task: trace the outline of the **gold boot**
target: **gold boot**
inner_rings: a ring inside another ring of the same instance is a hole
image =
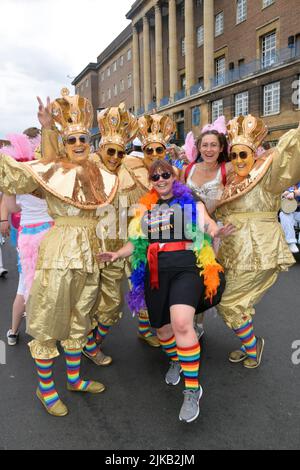
[[[146,337],[140,334],[138,334],[138,338],[141,340],[146,342],[149,346],[156,348],[160,347],[160,343],[157,337],[158,336],[151,335],[153,336]]]
[[[48,413],[49,414],[56,417],[63,417],[67,415],[68,413],[68,409],[61,400],[58,400],[53,406],[49,407],[44,400],[39,388],[37,388],[36,393],[37,398],[39,399],[44,407]]]
[[[101,393],[105,391],[105,387],[102,383],[93,381],[90,381],[90,382],[86,389],[84,390],[77,389],[77,388],[72,386],[68,381],[67,386],[67,390],[69,391],[81,393],[86,393],[97,394]]]
[[[82,352],[83,353],[85,357],[86,357],[98,366],[102,366],[105,367],[109,366],[112,362],[112,357],[108,356],[105,355],[101,350],[100,348],[95,356],[91,356],[84,348]]]
[[[257,338],[257,346],[256,344],[257,352],[257,360],[251,358],[247,358],[243,363],[244,367],[250,369],[255,369],[259,367],[261,363],[264,346],[265,343],[263,338]]]
[[[244,361],[247,357],[247,353],[246,353],[241,350],[237,350],[232,352],[229,354],[229,361],[232,363],[239,363]]]

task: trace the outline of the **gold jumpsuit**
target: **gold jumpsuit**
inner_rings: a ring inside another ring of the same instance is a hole
[[[221,246],[218,259],[225,269],[227,285],[218,309],[226,324],[233,329],[238,329],[255,314],[254,306],[275,282],[280,271],[284,271],[294,264],[294,259],[287,245],[283,231],[278,221],[278,212],[280,208],[281,195],[284,190],[300,181],[300,130],[291,130],[281,138],[276,149],[270,151],[256,163],[248,178],[242,184],[227,183],[220,206],[216,211],[216,218],[224,223],[232,223],[238,229],[233,235],[223,240]]]
[[[94,314],[98,307],[100,295],[99,288],[100,268],[96,261],[95,256],[102,248],[100,241],[95,234],[99,220],[97,213],[99,206],[105,206],[113,200],[117,191],[117,179],[110,177],[91,162],[87,167],[87,172],[82,168],[64,168],[57,162],[46,164],[37,161],[21,164],[6,156],[0,154],[0,190],[8,194],[23,194],[38,191],[39,195],[45,198],[48,205],[48,211],[56,224],[47,234],[40,247],[35,277],[26,309],[28,315],[27,322],[27,333],[35,339],[29,344],[34,359],[50,359],[59,355],[55,342],[60,340],[66,349],[80,349],[87,343],[87,335],[90,331]]]

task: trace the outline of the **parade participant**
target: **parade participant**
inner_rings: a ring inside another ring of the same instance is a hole
[[[32,356],[35,361],[39,378],[37,396],[49,414],[56,416],[65,416],[69,411],[59,398],[53,379],[53,370],[54,358],[60,355],[55,342],[60,341],[64,349],[67,366],[67,389],[73,392],[101,393],[105,390],[104,385],[97,382],[82,380],[80,376],[81,351],[86,343],[94,312],[98,306],[99,294],[99,268],[94,255],[101,249],[96,233],[96,227],[98,223],[97,208],[109,204],[114,198],[117,188],[116,181],[107,177],[107,173],[100,169],[90,157],[89,134],[93,112],[91,104],[87,99],[77,96],[69,96],[69,90],[63,89],[61,98],[54,101],[51,105],[52,116],[59,129],[66,155],[53,154],[53,161],[35,161],[21,164],[4,155],[0,155],[0,189],[10,195],[37,192],[46,199],[49,213],[56,222],[41,243],[35,276],[26,309],[28,314],[27,331],[34,339],[29,345]],[[43,105],[40,100],[40,112]]]
[[[21,195],[17,196],[4,196],[4,203],[9,213],[12,214],[21,212],[17,241],[17,249],[20,262],[19,284],[12,311],[12,327],[7,333],[7,338],[9,346],[15,346],[19,338],[19,330],[25,311],[25,306],[34,277],[38,253],[39,245],[49,229],[51,228],[53,221],[47,212],[47,206],[45,201],[32,195]],[[36,128],[29,128],[22,134],[11,134],[6,137],[10,142],[10,146],[2,149],[3,153],[12,156],[17,162],[28,162],[34,160],[37,154],[36,151],[40,146],[40,131]]]
[[[141,158],[144,158],[144,155],[142,151],[142,144],[138,137],[136,137],[133,141],[133,149],[130,153],[129,156]]]
[[[206,309],[208,304],[218,303],[224,288],[223,268],[216,262],[209,238],[200,231],[204,225],[211,237],[230,235],[234,229],[231,225],[219,229],[215,222],[209,217],[202,203],[196,203],[189,189],[177,181],[175,169],[167,161],[156,161],[149,170],[149,177],[154,189],[140,200],[141,207],[129,227],[130,238],[128,243],[117,252],[100,254],[99,259],[103,261],[112,261],[131,256],[133,270],[132,279],[133,287],[128,298],[130,310],[138,312],[145,304],[148,309],[151,325],[156,328],[162,347],[172,362],[166,377],[167,384],[178,385],[182,368],[185,379],[184,402],[180,412],[179,419],[186,422],[193,422],[199,416],[199,401],[202,395],[202,389],[199,383],[198,376],[200,361],[200,346],[193,327],[193,320],[196,311]]]
[[[266,292],[275,282],[280,271],[286,270],[295,262],[285,241],[283,231],[278,221],[278,215],[283,191],[300,180],[300,127],[285,134],[280,140],[276,148],[268,151],[256,158],[257,150],[269,131],[261,119],[249,115],[233,119],[228,125],[228,133],[230,145],[230,157],[234,171],[229,177],[218,209],[214,215],[224,223],[233,223],[237,230],[233,235],[222,242],[218,257],[225,269],[226,279],[226,288],[218,308],[220,314],[229,328],[231,328],[242,343],[242,349],[229,354],[230,362],[242,362],[246,368],[254,369],[260,365],[264,346],[264,339],[255,337],[252,320],[255,311],[254,307]]]
[[[283,229],[285,233],[286,240],[289,246],[291,253],[296,254],[300,252],[297,246],[297,241],[295,229],[295,224],[300,221],[300,182],[296,186],[292,187],[287,191],[282,196],[284,200],[295,201],[296,210],[292,212],[283,210],[283,206],[280,215],[280,221]]]

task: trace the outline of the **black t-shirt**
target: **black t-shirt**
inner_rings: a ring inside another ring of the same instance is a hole
[[[190,241],[185,229],[186,223],[183,210],[179,204],[171,206],[170,205],[174,198],[166,200],[159,200],[155,208],[146,212],[142,219],[142,230],[148,239],[150,244],[157,243],[167,243],[185,241]],[[195,269],[196,264],[195,253],[191,250],[182,250],[184,251],[168,252],[159,252],[159,269],[175,269],[190,268]]]

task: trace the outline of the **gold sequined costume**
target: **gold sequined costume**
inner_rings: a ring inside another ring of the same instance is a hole
[[[300,180],[300,130],[291,130],[282,137],[276,148],[265,153],[255,164],[248,177],[243,182],[235,183],[235,174],[230,176],[219,207],[216,212],[216,217],[225,224],[230,222],[236,226],[237,231],[231,236],[223,240],[218,257],[221,264],[225,267],[227,285],[220,304],[217,309],[228,326],[233,329],[239,329],[246,321],[251,319],[255,312],[254,306],[275,282],[280,271],[284,271],[294,264],[294,259],[286,243],[283,231],[278,221],[278,212],[280,208],[281,195],[284,190]]]

